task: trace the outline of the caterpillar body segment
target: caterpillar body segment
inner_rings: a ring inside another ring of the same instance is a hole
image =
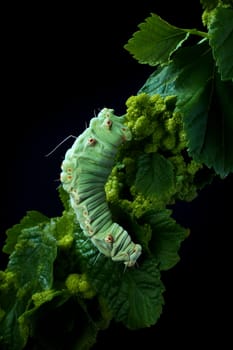
[[[105,108],[99,112],[98,116],[91,119],[89,126],[75,141],[70,149],[66,152],[64,161],[62,162],[60,178],[63,188],[70,194],[70,202],[81,228],[86,236],[90,238],[92,242],[102,254],[117,262],[122,262],[128,267],[134,266],[142,251],[141,245],[134,243],[126,230],[117,223],[113,222],[111,212],[106,200],[105,187],[106,182],[114,164],[116,155],[120,145],[124,142],[131,140],[131,132],[124,124],[124,116],[120,117],[114,115],[114,110]]]

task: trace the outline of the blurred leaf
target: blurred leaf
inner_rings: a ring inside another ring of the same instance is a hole
[[[200,0],[200,2],[203,8],[206,9],[210,10],[216,6],[217,6],[218,0]]]
[[[25,345],[27,341],[28,334],[25,334],[25,332],[21,332],[18,321],[18,317],[24,312],[25,308],[25,306],[21,304],[18,300],[15,300],[13,305],[9,312],[7,314],[0,323],[0,348],[4,350],[22,350]]]
[[[219,71],[222,80],[233,80],[233,9],[229,7],[217,6],[212,12],[208,23],[209,37],[210,44],[212,48],[214,57],[216,61]]]
[[[216,74],[214,83],[212,99],[209,111],[204,137],[202,141],[203,143],[198,154],[190,149],[190,154],[197,158],[202,162],[206,164],[209,168],[213,167],[216,173],[222,178],[226,177],[229,173],[233,172],[233,114],[232,104],[233,94],[233,83],[229,81],[223,82],[218,74]],[[194,126],[189,121],[187,124],[187,131],[189,134],[194,133]]]

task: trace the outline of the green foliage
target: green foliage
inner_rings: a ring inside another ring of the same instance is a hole
[[[189,155],[195,160],[204,164],[212,169],[223,178],[233,171],[233,158],[232,149],[233,145],[231,136],[233,131],[232,112],[230,101],[233,95],[233,84],[229,81],[223,82],[219,77],[215,69],[210,49],[208,49],[208,43],[205,41],[194,46],[182,48],[175,54],[172,62],[166,66],[158,69],[150,76],[139,92],[145,92],[151,95],[157,94],[166,95],[170,94],[177,95],[177,102],[176,111],[182,114],[184,123],[184,128],[187,138]]]
[[[185,30],[178,28],[168,23],[155,14],[152,14],[151,17],[147,18],[145,22],[139,25],[140,31],[137,31],[124,47],[133,54],[136,59],[141,63],[145,64],[149,64],[152,66],[159,64],[167,63],[169,61],[170,57],[188,37],[189,33]]]
[[[232,48],[233,46],[233,9],[229,7],[225,7],[219,6],[212,12],[210,18],[208,22],[209,38],[210,45],[212,49],[214,58],[220,74],[223,81],[229,80],[233,80],[233,52]]]
[[[138,93],[145,92],[151,95],[160,94],[164,96],[171,95],[177,96],[177,110],[183,115],[185,132],[187,136],[189,155],[198,162],[205,164],[223,178],[233,171],[232,140],[231,136],[233,131],[232,124],[232,110],[230,100],[233,95],[233,89],[232,80],[233,68],[232,64],[233,60],[233,10],[231,1],[203,1],[202,4],[205,9],[204,23],[208,29],[207,33],[185,29],[190,34],[200,35],[205,38],[193,46],[187,45],[182,49],[183,38],[176,37],[176,31],[180,28],[173,28],[175,50],[167,47],[167,53],[170,58],[155,62],[158,66]],[[160,28],[167,26],[166,22],[160,22],[156,15],[151,17],[146,24],[139,25],[140,30],[129,41],[125,48],[142,63],[142,58],[139,54],[144,55],[144,48],[141,42],[141,37],[151,39],[151,32],[156,31],[156,40],[151,40],[149,45],[151,50],[160,50],[160,42],[164,43],[164,35]],[[151,64],[150,60],[143,62]],[[154,29],[151,28],[154,20]],[[219,78],[217,70],[221,73]]]
[[[112,317],[119,322],[123,322],[126,327],[132,329],[147,327],[155,323],[161,314],[163,302],[163,295],[164,287],[160,279],[160,273],[156,262],[156,258],[152,259],[147,259],[140,267],[140,269],[130,269],[124,270],[123,266],[115,263],[103,256],[98,256],[97,251],[90,242],[85,243],[85,237],[81,234],[77,234],[76,241],[77,251],[83,269],[86,270],[92,284],[95,289],[104,299]],[[140,304],[140,308],[136,307]]]
[[[95,294],[94,290],[92,289],[90,284],[85,273],[84,274],[80,274],[74,273],[68,276],[65,282],[66,286],[70,293],[75,295],[77,294],[81,294],[83,297],[88,299],[93,297]]]
[[[204,181],[208,181],[208,177],[204,180],[203,175],[207,173],[211,177],[211,172],[200,162],[196,161],[189,157],[187,146],[187,139],[184,127],[184,122],[180,112],[176,112],[176,99],[174,95],[167,96],[148,94],[142,92],[135,96],[131,96],[126,102],[127,109],[126,118],[126,122],[133,134],[133,141],[122,148],[118,155],[116,166],[113,168],[105,187],[107,198],[110,202],[137,217],[138,218],[147,211],[154,208],[158,209],[162,209],[178,200],[183,200],[190,201],[196,197],[201,184],[194,180],[198,177]],[[130,190],[130,197],[127,195]],[[143,130],[140,135],[139,130]]]
[[[25,315],[32,306],[32,295],[37,292],[45,291],[51,288],[53,280],[53,263],[56,257],[56,242],[54,238],[51,234],[49,225],[45,224],[44,226],[40,225],[27,228],[23,228],[23,221],[27,227],[28,220],[24,219],[19,226],[18,239],[14,251],[11,253],[6,271],[7,275],[13,276],[8,283],[12,286],[8,295],[4,295],[4,303],[2,306],[6,314],[1,323],[0,332],[0,340],[3,340],[3,344],[7,344],[11,350],[20,349],[26,344],[29,332],[29,323],[24,319]]]
[[[164,210],[162,211],[153,211],[146,213],[142,219],[146,222],[149,223],[152,229],[152,237],[150,241],[150,249],[156,256],[158,260],[160,270],[167,270],[171,268],[176,265],[180,258],[178,254],[179,249],[182,242],[189,234],[189,230],[185,229],[176,222],[171,216],[171,210]]]
[[[135,186],[138,191],[143,192],[146,196],[150,198],[156,196],[160,198],[168,193],[173,189],[174,185],[174,179],[173,168],[172,163],[163,156],[157,153],[153,153],[151,154],[146,154],[139,157],[138,162],[138,170],[136,174]]]
[[[126,101],[125,122],[132,132],[132,140],[120,148],[112,171],[105,186],[106,197],[114,220],[126,229],[134,241],[140,243],[143,250],[136,267],[127,268],[100,254],[93,244],[83,233],[69,203],[69,195],[59,186],[58,193],[65,210],[58,217],[50,218],[36,211],[29,211],[20,222],[7,230],[3,252],[9,255],[9,261],[5,271],[0,271],[0,348],[6,350],[22,350],[29,341],[34,349],[45,348],[90,349],[95,342],[98,332],[107,328],[112,320],[123,323],[128,329],[138,329],[155,325],[163,311],[165,286],[162,281],[163,273],[172,268],[180,261],[179,250],[182,243],[188,236],[190,230],[181,226],[172,216],[172,209],[178,200],[191,201],[198,195],[199,190],[217,176],[223,178],[233,171],[233,112],[232,108],[233,88],[233,17],[232,0],[200,0],[203,9],[202,18],[207,33],[194,29],[184,29],[173,26],[155,14],[146,19],[124,47],[141,63],[154,66],[155,70],[148,78],[135,96],[130,96]],[[197,39],[196,44],[188,42],[191,36]]]
[[[29,228],[37,224],[43,223],[49,220],[48,218],[41,213],[37,211],[29,211],[26,216],[23,217],[19,224],[15,224],[14,226],[10,228],[6,231],[7,239],[4,247],[3,248],[3,252],[10,254],[14,251],[15,245],[17,243],[18,237],[23,228],[24,229]]]

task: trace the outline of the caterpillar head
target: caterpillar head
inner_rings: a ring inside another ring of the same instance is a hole
[[[124,116],[116,116],[113,109],[103,108],[99,113],[97,117],[91,120],[90,126],[95,132],[95,133],[100,139],[117,147],[122,143],[126,141],[130,141],[132,139],[132,135],[130,129],[124,124],[125,118]]]

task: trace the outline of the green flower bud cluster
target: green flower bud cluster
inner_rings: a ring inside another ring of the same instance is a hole
[[[6,313],[6,312],[2,306],[4,305],[4,301],[15,288],[15,275],[13,272],[7,271],[0,271],[0,314],[0,321],[3,319]]]
[[[135,186],[131,186],[130,191],[134,199],[133,200],[131,203],[131,213],[132,213],[134,217],[139,218],[149,210],[154,208],[154,202],[151,200],[145,197],[142,193],[138,193],[135,188]]]
[[[117,203],[123,211],[131,215],[136,218],[139,218],[149,210],[153,208],[154,208],[153,203],[152,201],[147,198],[144,197],[142,193],[137,193],[133,199],[132,200],[132,201],[126,199],[116,198],[115,203]]]
[[[72,246],[74,239],[73,235],[69,234],[66,235],[60,239],[58,240],[58,244],[59,248],[64,249],[64,250],[68,249]]]
[[[85,273],[81,274],[73,273],[68,276],[65,282],[65,284],[69,292],[73,295],[80,295],[84,298],[86,299],[90,299],[94,297],[96,293],[95,292],[91,286],[87,279],[87,275]]]
[[[166,110],[166,106],[163,98],[159,95],[150,96],[146,93],[142,93],[136,96],[132,96],[126,101],[127,111],[126,116],[126,120],[127,126],[131,129],[133,136],[134,140],[140,140],[145,138],[153,134],[158,131],[158,135],[160,130],[158,123],[158,117]]]
[[[55,292],[53,289],[49,289],[44,291],[35,293],[32,295],[32,299],[34,303],[34,305],[38,307],[46,302],[47,302],[53,299]]]
[[[131,129],[134,140],[146,140],[144,147],[144,151],[147,153],[156,152],[160,150],[176,153],[186,146],[185,136],[183,128],[182,116],[177,112],[174,111],[176,102],[176,96],[168,96],[164,98],[158,94],[151,96],[145,93],[142,93],[136,96],[131,96],[126,102],[127,109],[126,118],[126,124]]]
[[[107,201],[111,203],[113,203],[119,198],[122,187],[123,189],[123,184],[124,174],[120,171],[119,170],[123,167],[119,167],[118,163],[116,166],[114,166],[108,180],[105,185],[105,189]]]
[[[202,22],[204,26],[208,27],[210,23],[215,16],[215,9],[219,6],[225,7],[225,8],[229,6],[232,7],[232,0],[200,0],[201,4],[204,10],[202,14]]]
[[[11,289],[14,284],[15,274],[13,272],[9,271],[0,271],[0,292],[6,292]]]
[[[173,195],[173,203],[177,200],[190,201],[194,199],[197,195],[197,191],[198,189],[195,183],[195,176],[198,171],[203,168],[203,165],[194,161],[193,159],[187,163],[181,153],[176,155],[168,158],[172,163],[174,168],[174,173],[176,174],[175,179],[175,191]]]
[[[152,96],[144,93],[131,97],[126,101],[127,111],[125,116],[126,124],[130,129],[133,136],[132,141],[124,144],[119,151],[117,158],[117,164],[113,168],[111,173],[105,186],[107,201],[118,206],[125,212],[138,219],[149,210],[163,209],[168,205],[174,204],[176,200],[192,201],[197,195],[197,187],[195,183],[195,178],[196,174],[203,166],[190,158],[187,152],[187,145],[182,116],[175,110],[176,104],[176,96],[169,96],[163,97],[157,94]],[[173,170],[174,184],[163,196],[155,196],[148,198],[142,193],[138,193],[134,185],[138,169],[138,158],[145,153],[158,153],[167,159],[171,164]]]

